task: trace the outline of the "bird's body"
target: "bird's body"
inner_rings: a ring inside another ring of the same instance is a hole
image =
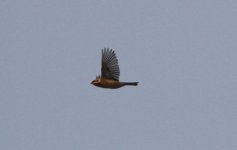
[[[114,89],[122,87],[126,85],[133,85],[135,86],[139,83],[137,82],[121,82],[110,79],[102,78],[100,78],[99,82],[97,81],[91,83],[94,84],[96,86],[104,88],[109,88]]]
[[[122,87],[126,85],[138,86],[138,82],[120,82],[119,79],[120,72],[117,58],[114,51],[113,50],[108,48],[104,48],[103,50],[102,48],[102,61],[101,76],[97,76],[96,79],[90,83],[98,87],[114,89]]]

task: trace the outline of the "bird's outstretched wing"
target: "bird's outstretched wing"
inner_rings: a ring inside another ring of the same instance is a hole
[[[102,48],[102,64],[101,73],[102,77],[104,77],[110,79],[117,80],[118,82],[119,78],[120,72],[117,58],[114,51],[113,50],[108,48],[104,48],[103,50]]]

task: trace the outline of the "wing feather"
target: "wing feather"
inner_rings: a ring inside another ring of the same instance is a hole
[[[120,72],[118,62],[118,60],[114,51],[112,50],[114,49],[105,48],[103,49],[102,50],[102,64],[101,73],[102,77],[105,77],[111,79],[119,81],[117,80],[119,80]]]

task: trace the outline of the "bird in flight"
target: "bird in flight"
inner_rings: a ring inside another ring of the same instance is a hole
[[[114,89],[116,89],[127,85],[136,86],[138,85],[138,82],[121,82],[119,81],[120,71],[118,63],[118,60],[115,53],[113,49],[108,48],[104,48],[103,50],[102,48],[102,57],[101,66],[102,64],[101,71],[101,76],[96,76],[96,79],[91,82],[94,86],[105,88]]]

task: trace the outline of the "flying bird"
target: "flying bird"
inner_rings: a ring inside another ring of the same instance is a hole
[[[102,64],[101,71],[101,76],[96,76],[96,79],[91,82],[92,85],[103,88],[115,89],[128,85],[133,86],[137,86],[138,84],[138,82],[123,82],[119,81],[120,71],[118,63],[118,60],[115,53],[113,49],[108,48],[104,48],[103,50],[102,48],[102,57],[101,66]]]

